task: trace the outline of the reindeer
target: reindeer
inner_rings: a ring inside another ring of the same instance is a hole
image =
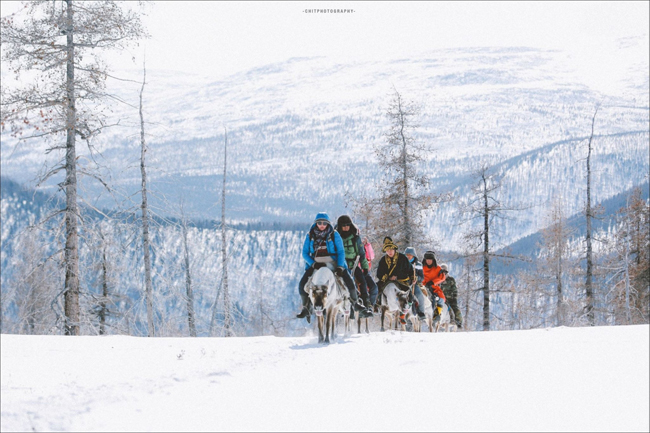
[[[304,290],[308,293],[318,320],[319,338],[319,343],[330,343],[330,331],[334,340],[335,337],[335,323],[336,315],[341,308],[347,295],[347,290],[337,282],[337,279],[332,271],[328,266],[324,266],[315,271],[313,275]]]
[[[404,315],[407,319],[411,315],[410,306],[408,302],[409,295],[409,291],[400,289],[396,283],[389,282],[384,288],[381,300],[381,332],[385,332],[384,323],[385,316],[388,316],[390,321],[395,321],[395,330],[397,330],[399,325],[401,324],[401,330],[406,331],[405,322],[400,323],[400,316]]]
[[[442,310],[435,326],[435,332],[438,332],[441,327],[449,333],[452,329],[454,332],[457,330],[457,326],[455,323],[455,316],[453,310],[449,307],[447,303],[443,302]]]
[[[351,302],[349,297],[345,297],[341,304],[338,312],[343,316],[344,332],[345,337],[351,335],[351,314],[354,314],[354,310],[351,307]],[[338,319],[338,314],[336,318]],[[337,322],[338,325],[338,320]]]
[[[369,334],[369,318],[367,317],[362,319],[359,314],[353,311],[352,311],[350,315],[350,319],[355,319],[356,317],[357,327],[357,333],[361,333],[362,320],[363,321],[365,321],[365,333]],[[346,324],[346,331],[350,332],[350,326]]]
[[[429,332],[433,332],[432,317],[432,305],[428,295],[426,287],[421,287],[424,297],[424,309],[426,318],[424,320],[428,327]],[[421,332],[422,321],[413,313],[410,318],[413,325],[413,332]]]

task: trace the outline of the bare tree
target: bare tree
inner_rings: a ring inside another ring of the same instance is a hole
[[[502,186],[501,177],[491,172],[491,167],[484,163],[471,175],[477,182],[472,188],[473,195],[465,201],[460,203],[460,210],[465,219],[460,224],[467,223],[480,218],[480,228],[468,231],[464,237],[469,250],[477,250],[482,247],[482,252],[477,254],[482,258],[483,284],[482,288],[483,294],[483,330],[490,330],[490,266],[492,257],[513,258],[506,255],[494,253],[490,237],[492,225],[497,218],[504,219],[506,211],[521,210],[518,208],[507,206],[500,201],[498,193]]]
[[[562,206],[561,198],[554,203],[549,216],[550,224],[546,228],[542,230],[542,250],[544,253],[542,269],[542,273],[549,274],[556,290],[556,303],[555,314],[556,318],[555,322],[556,326],[563,326],[567,324],[567,308],[564,290],[564,285],[565,271],[568,266],[569,258],[569,252],[568,245],[569,239],[573,232],[567,224],[566,218]]]
[[[26,17],[19,15],[2,18],[1,33],[3,60],[10,64],[17,77],[25,71],[32,71],[37,74],[26,84],[10,91],[2,87],[2,129],[11,124],[12,132],[23,139],[48,137],[53,141],[48,151],[65,150],[65,160],[45,174],[44,181],[62,171],[66,174],[61,186],[67,196],[64,212],[66,225],[64,302],[65,320],[64,328],[67,335],[78,335],[80,331],[79,282],[79,257],[77,188],[78,164],[76,142],[77,137],[88,142],[106,126],[98,104],[109,96],[104,92],[107,69],[96,55],[99,50],[124,47],[127,43],[144,36],[139,16],[132,12],[125,12],[113,1],[74,2],[70,0],[59,2],[40,0],[25,4]],[[31,126],[32,133],[22,136],[25,128]],[[58,135],[65,135],[65,144],[58,139]]]
[[[617,323],[633,324],[648,323],[650,310],[650,204],[642,198],[641,189],[637,187],[628,198],[627,205],[620,210],[618,216],[618,227],[613,244],[613,254],[604,267],[609,275],[607,286],[612,285],[614,312]]]
[[[181,205],[181,224],[183,243],[184,266],[186,287],[186,296],[188,320],[188,324],[191,337],[197,337],[194,305],[194,299],[190,263],[190,257],[188,241],[188,222],[183,211],[182,202]]]
[[[61,282],[59,268],[60,254],[56,252],[52,253],[49,249],[45,239],[40,235],[40,230],[33,226],[29,226],[17,236],[13,249],[15,254],[11,264],[14,269],[13,280],[10,284],[15,287],[13,299],[17,310],[18,326],[12,330],[16,332],[30,334],[46,334],[57,324],[57,312],[51,308],[52,299],[56,298],[57,287]],[[9,295],[4,292],[3,297]]]
[[[226,186],[227,164],[227,146],[228,142],[227,137],[227,130],[224,130],[225,135],[224,152],[224,160],[223,179],[222,196],[221,209],[222,207],[221,223],[222,245],[222,282],[221,286],[223,290],[224,302],[224,320],[225,336],[228,337],[232,336],[232,325],[231,304],[228,284],[228,280],[227,229],[225,216],[226,202]]]
[[[153,302],[152,267],[151,268],[149,229],[149,212],[147,198],[147,182],[145,156],[147,151],[145,136],[143,110],[143,93],[146,82],[146,69],[143,65],[143,79],[139,97],[140,134],[141,144],[141,157],[140,164],[142,185],[141,190],[142,200],[141,204],[143,245],[145,278],[145,289],[147,316],[148,332],[149,337],[155,337]]]
[[[100,238],[100,252],[101,256],[100,260],[101,272],[101,294],[97,310],[97,314],[99,319],[99,334],[103,336],[106,332],[106,320],[109,313],[108,305],[109,299],[109,269],[110,267],[108,257],[106,239],[101,227],[101,224],[98,224],[98,234]]]
[[[412,102],[406,101],[395,88],[386,114],[390,122],[390,128],[385,134],[385,143],[375,146],[375,154],[384,173],[384,180],[379,184],[377,197],[349,197],[354,213],[361,216],[365,221],[366,228],[370,229],[367,234],[371,236],[379,236],[390,235],[397,244],[412,245],[417,241],[420,245],[430,243],[422,219],[423,213],[436,203],[442,200],[443,196],[430,193],[428,177],[418,171],[418,164],[423,161],[426,153],[430,151],[428,146],[417,141],[415,135],[418,126],[417,120],[420,114],[420,108]]]
[[[589,325],[595,326],[594,306],[593,279],[593,260],[592,237],[592,220],[594,216],[594,212],[591,205],[591,157],[594,134],[595,119],[599,109],[598,105],[592,118],[591,133],[588,142],[588,153],[586,161],[587,177],[586,204],[585,208],[586,224],[586,233],[585,237],[586,245],[586,272],[585,287],[586,303],[584,308],[584,312],[587,318]]]
[[[85,273],[87,288],[91,303],[89,307],[99,326],[93,327],[99,335],[105,335],[109,333],[109,329],[118,329],[117,323],[113,319],[123,316],[118,306],[126,297],[118,292],[119,279],[125,269],[122,262],[126,260],[126,252],[119,239],[119,223],[107,217],[102,218],[87,216],[85,220],[84,229],[81,233],[84,240],[81,257],[82,266],[88,269]],[[91,290],[92,286],[96,290]]]

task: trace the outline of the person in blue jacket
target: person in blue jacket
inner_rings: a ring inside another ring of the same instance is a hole
[[[317,214],[314,223],[311,227],[305,239],[303,246],[302,255],[305,261],[305,271],[302,278],[299,283],[299,292],[302,302],[302,311],[295,317],[300,318],[306,318],[310,322],[309,297],[304,290],[305,285],[319,263],[333,262],[336,274],[343,279],[353,302],[353,305],[356,311],[365,312],[365,308],[359,301],[356,288],[353,280],[349,272],[345,258],[345,252],[343,242],[339,233],[333,229],[330,219],[327,213],[322,212]]]

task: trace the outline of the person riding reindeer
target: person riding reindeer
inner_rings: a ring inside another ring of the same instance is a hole
[[[345,259],[348,267],[358,285],[361,298],[366,309],[360,313],[360,317],[372,317],[372,310],[369,297],[371,288],[368,287],[366,277],[369,271],[369,266],[361,239],[359,235],[359,230],[348,215],[341,215],[338,219],[335,229],[340,235],[343,242],[345,253]]]
[[[442,271],[441,267],[437,265],[436,257],[434,252],[429,250],[424,253],[423,262],[424,285],[429,290],[429,294],[432,303],[434,320],[439,319],[442,308],[446,299],[444,294],[439,285],[446,279],[446,274]]]
[[[381,300],[384,288],[388,283],[392,282],[396,283],[401,290],[408,290],[411,294],[411,286],[416,279],[413,267],[405,255],[398,252],[398,248],[390,237],[384,237],[382,251],[386,253],[380,260],[377,269],[377,283],[379,290],[377,301],[377,305],[381,305]]]
[[[417,301],[416,305],[417,315],[420,320],[425,320],[426,318],[424,307],[424,296],[420,287],[424,279],[423,268],[422,264],[417,257],[415,248],[411,247],[407,247],[404,252],[405,255],[413,267],[416,277],[413,293]]]
[[[366,311],[365,307],[359,301],[356,288],[348,269],[345,258],[345,252],[342,239],[339,233],[333,229],[329,217],[327,213],[322,212],[317,214],[314,223],[307,234],[303,245],[302,256],[305,261],[305,271],[299,283],[299,292],[302,302],[302,311],[295,317],[300,318],[305,318],[310,322],[309,297],[304,288],[307,282],[315,270],[316,263],[333,262],[335,267],[335,274],[343,279],[353,303],[354,307],[356,311]]]
[[[442,272],[446,274],[446,278],[440,285],[440,286],[444,294],[449,307],[453,310],[455,318],[455,322],[458,328],[462,328],[462,314],[458,306],[458,292],[455,280],[452,276],[448,274],[448,267],[445,263],[440,265]]]

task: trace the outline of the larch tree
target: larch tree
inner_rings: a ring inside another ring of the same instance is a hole
[[[483,250],[476,254],[482,261],[482,269],[483,279],[481,289],[483,293],[483,331],[490,331],[490,282],[491,275],[490,264],[493,257],[509,258],[513,257],[495,253],[490,236],[494,221],[498,218],[505,218],[505,211],[521,210],[518,208],[508,206],[500,201],[499,192],[502,187],[501,177],[493,172],[489,165],[483,163],[471,174],[476,182],[472,187],[473,194],[458,205],[462,216],[461,224],[466,224],[477,219],[481,220],[477,228],[468,230],[464,236],[468,249],[472,251]]]
[[[233,335],[232,326],[232,316],[230,296],[228,282],[228,265],[227,242],[226,208],[226,186],[227,164],[227,149],[228,143],[227,134],[227,130],[225,130],[224,157],[223,179],[222,186],[222,196],[221,207],[222,211],[221,218],[222,250],[222,285],[224,300],[224,322],[225,336],[229,337]]]
[[[194,303],[194,298],[192,282],[190,251],[188,239],[188,228],[189,224],[185,215],[183,208],[183,204],[181,202],[181,224],[183,248],[183,268],[185,275],[187,313],[189,332],[191,337],[197,337]]]
[[[213,306],[212,317],[210,327],[210,336],[215,334],[218,312],[219,300],[223,295],[223,303],[224,325],[223,323],[224,335],[227,337],[233,336],[233,332],[232,328],[233,324],[230,296],[228,284],[228,261],[227,238],[226,211],[227,150],[228,141],[227,138],[227,130],[224,130],[225,135],[223,177],[222,186],[221,209],[221,245],[222,249],[221,253],[222,273],[216,293],[215,302]]]
[[[613,253],[606,266],[609,277],[608,284],[614,287],[614,313],[617,323],[626,324],[637,324],[648,323],[650,312],[650,203],[642,198],[641,188],[636,188],[628,198],[627,204],[618,212],[618,227],[613,244]]]
[[[421,111],[420,107],[411,101],[407,101],[395,88],[386,113],[390,123],[389,129],[384,135],[386,141],[375,146],[374,150],[383,173],[383,179],[379,184],[376,197],[351,197],[349,201],[355,214],[362,218],[361,225],[369,229],[367,235],[380,239],[384,236],[390,236],[396,244],[405,246],[429,244],[431,241],[425,232],[423,218],[424,212],[430,209],[432,205],[443,200],[443,196],[430,192],[429,179],[418,166],[425,160],[425,154],[431,150],[428,145],[417,140],[416,131],[419,126],[418,121]]]
[[[77,138],[86,141],[89,147],[92,139],[107,126],[101,104],[111,96],[106,93],[107,68],[98,54],[106,49],[122,48],[145,35],[139,14],[120,7],[115,1],[55,1],[39,0],[26,3],[22,12],[1,19],[2,60],[9,65],[16,76],[16,84],[10,89],[2,86],[1,119],[2,129],[9,127],[14,135],[22,139],[50,138],[48,152],[63,151],[66,157],[42,177],[42,181],[63,172],[64,180],[59,184],[66,197],[63,213],[65,220],[65,281],[63,290],[65,319],[64,332],[67,336],[80,334],[79,277],[79,258],[77,177],[85,172],[82,166],[78,171]]]
[[[550,279],[551,284],[555,286],[555,297],[556,301],[555,310],[555,322],[556,326],[565,326],[568,320],[564,287],[565,274],[569,266],[569,238],[573,234],[573,230],[568,226],[561,199],[554,202],[549,214],[549,225],[541,231],[542,235],[542,248],[544,255],[541,261],[542,265],[540,272]]]
[[[140,168],[141,172],[141,209],[142,231],[143,249],[145,280],[145,295],[147,315],[148,337],[155,337],[153,297],[151,254],[150,235],[149,231],[150,225],[150,214],[148,204],[148,197],[146,167],[146,153],[147,149],[144,128],[145,124],[143,112],[143,95],[146,82],[146,68],[143,66],[143,79],[139,97],[140,134],[141,148]]]
[[[586,242],[586,254],[585,301],[584,311],[589,325],[595,326],[594,301],[593,274],[594,274],[592,235],[592,221],[595,215],[591,202],[591,177],[592,173],[591,164],[591,158],[593,147],[595,119],[600,107],[597,106],[593,115],[591,125],[591,133],[587,143],[588,151],[586,162],[586,174],[587,178],[586,201],[585,209],[586,225],[585,244]]]

